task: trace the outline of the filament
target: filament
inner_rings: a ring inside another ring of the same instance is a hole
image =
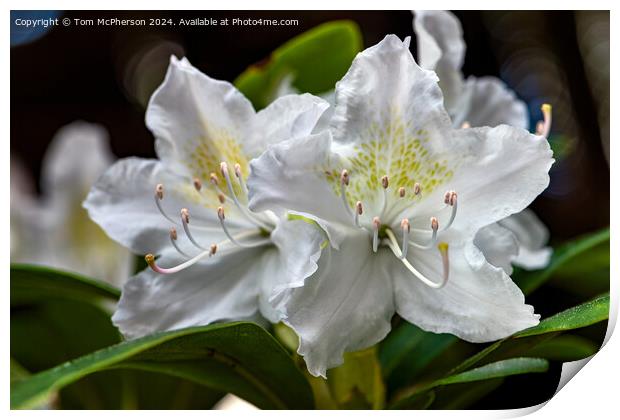
[[[238,239],[231,235],[226,225],[225,220],[225,216],[223,207],[219,207],[217,211],[220,222],[222,229],[229,240],[234,244],[240,247],[245,248],[251,248],[266,245],[272,241],[269,238],[251,243],[240,242]]]

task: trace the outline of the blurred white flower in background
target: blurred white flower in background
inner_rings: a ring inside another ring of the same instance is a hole
[[[34,182],[20,162],[15,157],[11,157],[11,262],[26,263],[49,266],[82,274],[119,286],[130,276],[133,266],[133,257],[130,252],[107,237],[101,228],[91,221],[82,203],[93,183],[116,160],[109,148],[109,139],[106,129],[100,125],[77,121],[61,128],[52,140],[43,159],[41,175],[41,196],[37,196]]]
[[[489,76],[464,78],[461,69],[465,56],[466,46],[464,42],[461,24],[453,14],[447,11],[414,11],[413,27],[417,38],[419,63],[422,68],[433,70],[437,73],[444,98],[444,104],[455,127],[466,126],[476,127],[489,126],[493,127],[502,124],[529,129],[529,119],[527,107],[499,78]],[[512,274],[512,266],[497,260],[493,239],[504,230],[509,229],[519,253],[511,260],[512,264],[529,270],[542,268],[548,265],[552,252],[551,248],[545,246],[549,236],[547,228],[530,209],[526,209],[521,213],[512,215],[496,224],[481,229],[476,238],[475,242],[490,263],[505,269],[508,274]]]

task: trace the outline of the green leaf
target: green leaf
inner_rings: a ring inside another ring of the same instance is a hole
[[[443,378],[425,386],[412,389],[409,393],[401,396],[390,408],[401,408],[406,407],[412,398],[417,398],[420,394],[428,392],[442,386],[458,384],[481,381],[521,374],[545,372],[549,369],[547,360],[536,358],[515,358],[491,363],[487,365]]]
[[[344,364],[328,371],[327,380],[333,398],[341,409],[383,409],[385,398],[385,389],[382,378],[380,365],[377,359],[376,347],[372,347],[358,352],[344,353]]]
[[[268,58],[257,64],[252,65],[235,80],[235,84],[253,103],[257,109],[264,108],[274,99],[278,85],[287,77],[291,77],[293,86],[301,92],[308,92],[314,94],[319,94],[334,89],[336,82],[342,78],[350,66],[354,57],[362,49],[362,40],[361,33],[356,23],[352,21],[343,20],[324,23],[290,40],[274,51]]]
[[[11,305],[28,304],[56,298],[68,299],[89,302],[106,300],[117,301],[120,296],[119,290],[105,283],[76,274],[41,266],[18,264],[12,264],[10,275],[10,289]]]
[[[11,408],[23,408],[31,406],[50,393],[93,373],[111,369],[123,368],[163,373],[189,380],[225,392],[231,392],[261,408],[311,408],[313,404],[311,391],[309,385],[286,352],[265,330],[254,324],[241,322],[228,324],[218,324],[155,334],[131,341],[123,342],[37,374],[14,385],[11,391]]]
[[[13,362],[18,363],[33,374],[67,361],[120,342],[120,334],[111,322],[109,309],[116,294],[112,288],[99,282],[76,275],[42,267],[14,266],[11,272],[11,352],[13,373]],[[55,408],[67,409],[170,408],[209,408],[222,397],[222,393],[187,381],[166,375],[123,370],[114,370],[91,375],[63,389],[51,399]],[[42,404],[49,406],[47,398]]]
[[[600,270],[607,272],[607,282],[609,278],[610,255],[609,250],[610,230],[608,228],[598,232],[580,237],[555,249],[549,265],[542,270],[528,272],[524,271],[512,277],[525,294],[529,294],[553,277],[570,278],[580,283],[586,283],[590,281],[591,274]],[[608,283],[603,287],[608,290]]]
[[[590,301],[566,310],[541,321],[538,325],[516,334],[514,337],[517,338],[543,334],[553,332],[570,330],[585,327],[607,319],[609,315],[609,293]]]
[[[529,357],[538,357],[556,361],[566,362],[580,360],[593,355],[598,351],[599,346],[591,340],[575,335],[564,334],[543,342],[524,352],[522,356]]]
[[[609,295],[604,295],[593,300],[564,311],[543,320],[536,326],[525,330],[505,339],[497,341],[467,359],[453,369],[451,373],[458,373],[477,365],[483,360],[494,358],[513,357],[517,355],[524,355],[528,350],[553,337],[559,332],[582,328],[607,319],[609,314]]]

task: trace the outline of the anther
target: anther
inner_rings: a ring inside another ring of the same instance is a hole
[[[214,255],[217,251],[217,244],[212,244],[210,247],[210,255]]]
[[[169,233],[171,243],[176,250],[182,255],[189,258],[189,255],[188,255],[180,249],[176,241],[177,241],[178,237],[176,229],[173,227],[171,227]]]
[[[420,184],[416,182],[414,185],[414,195],[419,195],[421,192],[421,188]]]
[[[218,196],[218,201],[222,204],[224,204],[226,199],[227,198],[223,195],[225,194],[219,193]]]
[[[467,121],[464,121],[461,125],[461,129],[464,129],[471,128],[471,124]]]
[[[431,229],[435,232],[439,229],[439,225],[438,220],[436,217],[431,217],[430,219]]]
[[[248,194],[248,190],[243,178],[243,176],[241,170],[241,166],[239,163],[235,163],[234,168],[235,174],[242,188],[246,195]]]
[[[355,217],[349,205],[346,195],[346,188],[349,184],[349,180],[350,182],[348,171],[344,168],[341,173],[340,179],[341,193],[341,199],[343,203],[345,209],[348,215]]]
[[[235,163],[234,166],[235,176],[236,174],[237,178],[241,178],[242,176],[241,171],[241,167],[239,163]]]
[[[200,179],[198,178],[194,178],[193,181],[194,188],[199,192],[201,191],[202,187],[202,183]]]
[[[359,216],[361,216],[363,212],[363,206],[361,201],[357,201],[356,204],[355,208],[354,221],[355,226],[362,228],[359,222]]]
[[[189,224],[189,210],[186,208],[182,208],[181,211],[181,216],[183,223]]]
[[[389,185],[389,179],[387,175],[384,175],[381,179],[381,184],[384,189],[387,189]]]
[[[224,220],[225,218],[224,208],[220,206],[217,210],[218,217],[220,220]]]
[[[401,198],[405,197],[406,191],[404,187],[400,187],[398,191],[400,199]]]
[[[551,128],[552,120],[552,106],[548,104],[544,104],[540,107],[543,114],[543,121],[538,123],[536,129],[536,134],[544,137],[548,137]]]
[[[372,219],[373,229],[373,242],[372,246],[373,252],[377,252],[379,241],[379,231],[381,224],[379,217],[375,217]]]
[[[214,186],[218,186],[219,182],[219,180],[215,172],[211,172],[210,175],[210,181]]]
[[[164,189],[163,184],[157,184],[155,190],[155,194],[158,199],[161,200],[163,199]]]
[[[228,166],[226,162],[221,162],[220,165],[220,171],[222,175],[225,179],[228,175]]]

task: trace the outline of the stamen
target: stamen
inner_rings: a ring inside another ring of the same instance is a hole
[[[464,121],[461,125],[461,129],[466,129],[471,128],[471,124],[467,121]]]
[[[550,131],[552,122],[552,106],[548,104],[544,104],[540,107],[543,114],[543,121],[539,121],[536,127],[536,134],[545,138],[549,136]]]
[[[183,208],[182,210],[181,208],[181,217],[183,228],[188,238],[192,243],[194,245],[198,248],[202,250],[206,249],[198,243],[193,237],[189,229],[189,211],[187,208]]]
[[[400,198],[404,198],[406,193],[406,191],[404,187],[400,187],[398,191],[399,195]]]
[[[353,213],[349,205],[346,195],[346,188],[349,184],[349,175],[347,170],[343,169],[341,173],[340,179],[341,189],[341,199],[343,203],[345,209],[349,216],[353,216]]]
[[[359,222],[359,215],[360,217],[363,213],[363,206],[361,201],[357,201],[356,204],[354,218],[354,223],[356,226],[361,228],[361,226]]]
[[[193,265],[198,262],[203,258],[212,256],[211,250],[206,250],[194,257],[185,262],[178,265],[174,267],[168,268],[163,268],[158,266],[153,255],[154,254],[146,254],[145,259],[150,268],[154,271],[161,274],[172,274],[180,271]]]
[[[374,217],[372,221],[373,227],[373,242],[372,246],[373,252],[377,252],[378,247],[379,243],[379,230],[381,225],[379,217]]]
[[[443,273],[441,281],[438,283],[432,281],[421,273],[405,258],[401,258],[402,252],[398,244],[394,235],[389,228],[385,231],[389,239],[387,243],[393,253],[414,276],[428,286],[435,289],[439,289],[443,287],[447,284],[449,277],[449,270],[448,247],[448,243],[441,243],[437,246],[442,258],[442,269]]]
[[[162,199],[163,201],[164,193],[164,189],[163,184],[157,184],[155,190],[155,203],[158,210],[167,220],[174,224],[176,224],[176,223],[171,217],[167,215],[162,206],[160,202]]]
[[[260,220],[254,216],[247,210],[245,206],[240,203],[235,193],[229,173],[228,166],[226,162],[220,162],[220,168],[221,172],[224,177],[231,197],[237,207],[246,218],[251,222],[263,228],[268,231],[272,230],[270,226],[267,225]]]
[[[182,255],[188,258],[190,257],[186,253],[181,250],[176,242],[178,238],[176,229],[173,227],[169,230],[170,235],[170,239],[173,246],[176,250],[178,252]]]
[[[414,185],[414,195],[419,195],[421,192],[421,186],[420,184],[416,182]]]
[[[196,190],[196,191],[200,192],[202,188],[202,183],[199,178],[194,178],[193,180],[193,184]]]
[[[222,204],[224,204],[226,200],[226,196],[225,198],[224,194],[220,193],[218,195],[218,201]]]
[[[216,174],[217,173],[211,172],[210,175],[210,183],[211,181],[212,185],[217,186],[219,185],[219,180]]]
[[[243,190],[246,195],[247,196],[249,192],[244,180],[243,177],[241,170],[241,167],[239,163],[235,163],[234,168],[235,174]]]
[[[409,238],[410,230],[410,225],[409,220],[405,218],[401,222],[402,235],[403,235],[402,243],[402,247],[401,258],[406,258],[408,251]]]
[[[218,217],[220,221],[221,226],[225,234],[232,243],[240,247],[245,248],[251,248],[260,246],[268,244],[271,242],[269,238],[259,241],[250,244],[250,243],[241,242],[236,238],[230,234],[225,222],[225,215],[223,207],[218,207],[217,211]]]
[[[447,224],[440,231],[445,231],[451,227],[455,219],[457,211],[457,193],[454,191],[448,191],[445,196],[444,202],[448,205],[452,207],[451,215],[449,220]]]
[[[439,223],[437,217],[431,217],[430,221],[432,232],[432,236],[430,240],[427,244],[420,244],[414,241],[409,241],[409,244],[419,249],[427,250],[430,249],[437,244],[437,236],[439,228]]]
[[[388,199],[387,193],[387,189],[389,185],[389,179],[387,175],[384,175],[381,179],[381,184],[383,189],[382,204],[381,216],[382,218],[384,214],[387,207]]]

